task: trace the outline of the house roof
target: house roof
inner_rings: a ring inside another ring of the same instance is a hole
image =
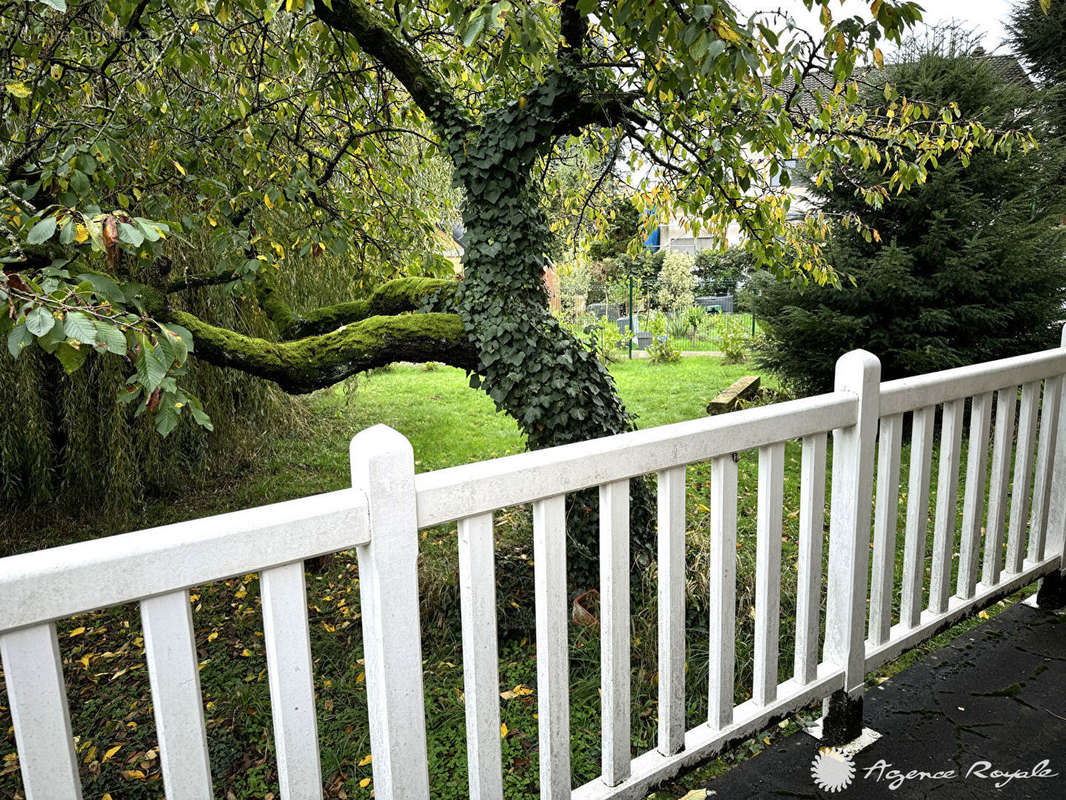
[[[986,54],[979,48],[973,53],[973,57],[984,62],[1006,82],[1025,88],[1031,88],[1035,86],[1017,56]],[[837,83],[833,75],[827,72],[817,72],[807,76],[798,98],[798,107],[802,112],[813,113],[818,109],[813,92],[831,93]],[[875,85],[884,81],[877,76],[885,70],[871,67],[857,69],[853,77]],[[787,75],[776,91],[787,95],[795,89],[795,83],[791,75]]]

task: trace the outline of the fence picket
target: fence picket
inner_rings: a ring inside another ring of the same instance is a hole
[[[965,400],[959,399],[944,404],[938,475],[933,548],[928,609],[935,613],[943,613],[947,611],[950,586],[952,559],[956,535],[956,520],[958,501],[959,468],[961,457],[962,432]]]
[[[830,527],[830,547],[827,579],[825,659],[829,664],[838,664],[844,668],[843,690],[853,699],[863,691],[865,659],[864,635],[865,631],[877,424],[880,416],[880,361],[870,353],[858,350],[846,354],[836,361],[835,390],[853,394],[858,400],[856,424],[849,428],[838,428],[834,432]]]
[[[1011,498],[1006,558],[1004,570],[1015,574],[1021,570],[1026,530],[1029,523],[1036,438],[1040,396],[1040,381],[1026,383],[1023,387],[1019,419]]]
[[[904,557],[903,582],[901,601],[900,621],[908,628],[916,627],[919,623],[922,604],[926,539],[927,535],[935,407],[931,406],[915,410],[913,415]]]
[[[369,541],[357,547],[367,703],[375,712],[368,718],[375,794],[391,800],[429,800],[429,787],[418,585],[418,543],[413,448],[398,431],[377,424],[357,434],[350,443],[351,476],[354,489],[363,491],[368,499]]]
[[[776,699],[778,679],[780,604],[782,515],[785,444],[779,443],[759,448],[757,531],[757,554],[755,611],[754,677],[752,698],[757,705],[768,705]]]
[[[159,743],[161,770],[168,800],[200,800],[213,796],[199,676],[199,667],[189,599],[187,589],[141,600],[140,606],[146,657],[150,679],[154,715]]]
[[[630,776],[630,676],[631,670],[630,647],[629,520],[629,480],[624,480],[602,485],[599,490],[600,530],[600,607],[602,734],[602,777],[607,786],[616,786]]]
[[[1055,452],[1059,435],[1058,418],[1063,386],[1062,375],[1046,379],[1040,417],[1040,426],[1033,507],[1033,514],[1027,553],[1027,559],[1034,563],[1043,558],[1048,523]]]
[[[685,727],[685,537],[686,533],[685,502],[686,468],[682,466],[657,473],[658,513],[658,647],[659,671],[658,702],[658,752],[667,757],[683,750]]]
[[[794,665],[794,678],[803,686],[815,680],[817,676],[822,574],[822,558],[824,531],[826,472],[826,434],[816,434],[803,438],[801,469],[801,494],[799,520],[799,549],[797,571],[796,642]]]
[[[971,599],[975,592],[987,478],[988,452],[993,393],[989,392],[974,397],[972,402],[963,511],[958,575],[956,594],[963,599]]]
[[[871,586],[869,637],[872,644],[878,645],[888,640],[891,624],[891,610],[893,597],[898,513],[903,414],[895,414],[881,419],[879,438],[873,558]]]
[[[26,800],[53,800],[57,798],[81,800],[82,794],[77,757],[75,753],[60,652],[54,623],[45,623],[0,634],[0,654]]]
[[[460,593],[469,791],[471,800],[503,800],[500,727],[498,653],[496,620],[495,559],[493,517],[491,512],[459,520],[457,525],[460,578]]]
[[[737,493],[738,468],[731,454],[712,459],[711,491],[709,603],[710,609],[709,644],[709,693],[708,722],[712,729],[722,729],[733,721],[735,632]]]
[[[1014,432],[1014,423],[1017,404],[1017,387],[1012,386],[997,391],[996,419],[989,496],[989,506],[985,537],[984,555],[981,582],[988,587],[999,583],[1001,567],[1003,537],[1008,497]]]
[[[303,561],[262,570],[260,581],[265,644],[280,792],[283,800],[319,800],[322,796],[322,782],[318,740],[317,723]]]
[[[537,666],[540,790],[541,800],[567,800],[570,796],[569,680],[568,667],[565,495],[556,496],[535,502],[533,507]]]

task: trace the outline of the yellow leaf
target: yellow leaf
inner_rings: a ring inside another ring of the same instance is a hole
[[[219,634],[218,631],[213,631],[207,636],[208,641],[213,641],[218,638]]]
[[[76,223],[75,230],[75,240],[78,244],[85,242],[89,237],[88,229],[83,225],[79,223]]]
[[[841,54],[845,51],[846,47],[846,41],[842,33],[838,33],[836,37],[834,46],[834,50],[837,55]]]
[[[366,788],[371,783],[371,779],[369,778],[365,778],[360,781],[360,787],[362,788]]]
[[[120,773],[124,776],[129,779],[143,780],[145,777],[144,773],[140,770],[125,770]]]
[[[8,92],[18,98],[26,98],[32,93],[31,89],[23,82],[15,82],[13,83],[9,83],[5,86]]]
[[[878,15],[882,5],[882,0],[875,0],[871,4],[870,8],[871,10],[871,14],[876,18]]]
[[[88,670],[90,663],[90,655],[85,655],[78,661]]]
[[[105,763],[117,753],[121,749],[122,745],[116,745],[105,752],[101,760],[101,763]]]
[[[178,161],[172,159],[172,162],[177,170],[182,176],[186,176],[186,171]]]
[[[249,649],[245,648],[244,650],[243,648],[241,655],[244,657],[250,657],[254,654]]]
[[[884,57],[882,52],[879,48],[875,48],[873,52],[873,57],[875,62],[879,67],[883,68],[884,64]]]
[[[82,626],[74,629],[68,634],[69,638],[73,638],[84,633],[86,629]]]
[[[358,762],[358,766],[365,766],[372,763],[372,754],[367,754],[362,760]]]
[[[506,738],[508,734],[508,728],[505,723],[501,723],[501,738]]]
[[[264,194],[264,203],[268,209],[273,209],[274,207],[273,203],[270,198],[268,194]]]

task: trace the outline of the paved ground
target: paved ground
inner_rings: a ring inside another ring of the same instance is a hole
[[[855,775],[849,786],[835,793],[819,790],[811,776],[812,761],[818,754],[818,743],[806,733],[796,733],[712,782],[707,795],[718,800],[745,800],[757,798],[872,798],[955,800],[975,798],[1051,798],[1066,799],[1066,617],[1018,605],[962,636],[866,694],[866,725],[883,734],[881,739],[854,757]],[[1035,773],[1039,776],[993,777],[996,770],[1002,773]],[[931,775],[898,776],[922,771]]]

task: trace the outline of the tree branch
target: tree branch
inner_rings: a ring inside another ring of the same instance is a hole
[[[398,35],[392,22],[389,18],[359,1],[333,0],[330,8],[324,0],[315,0],[315,14],[333,29],[351,34],[362,50],[376,59],[401,82],[417,105],[438,128],[467,127],[471,121],[446,83],[422,58],[418,52]],[[456,133],[451,130],[445,138],[451,138]]]
[[[305,393],[330,386],[354,374],[400,361],[420,362],[437,361],[471,371],[477,367],[477,357],[459,315],[434,313],[393,316],[374,316],[325,334],[279,343],[246,336],[227,329],[211,325],[186,312],[174,311],[169,315],[172,321],[185,327],[192,333],[195,341],[195,356],[216,366],[233,368],[275,382],[287,393]]]
[[[319,308],[302,315],[296,314],[279,296],[273,286],[264,280],[257,282],[256,290],[260,304],[278,330],[282,339],[290,340],[323,334],[370,317],[395,315],[418,310],[434,297],[439,301],[434,305],[438,306],[455,292],[456,282],[451,280],[422,278],[400,278],[378,286],[368,298]]]

